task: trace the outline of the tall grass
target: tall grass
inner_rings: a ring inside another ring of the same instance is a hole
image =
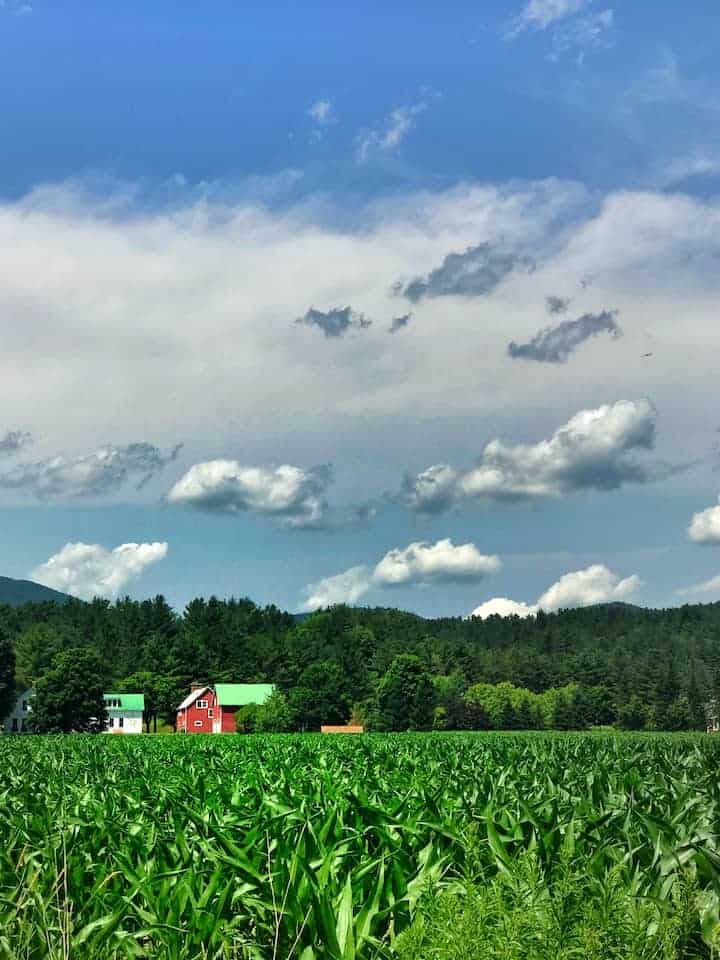
[[[689,736],[475,735],[378,735],[360,738],[282,737],[7,737],[0,740],[0,957],[93,960],[100,958],[341,960],[390,957],[535,958],[607,957],[629,960],[710,956],[717,937],[720,884],[720,739]],[[477,952],[493,939],[506,952]],[[463,931],[452,946],[450,929]]]

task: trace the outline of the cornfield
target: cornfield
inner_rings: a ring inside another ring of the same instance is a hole
[[[601,894],[610,879],[637,902],[653,905],[647,929],[674,915],[683,891],[691,890],[681,956],[713,957],[720,924],[720,737],[627,735],[412,734],[345,738],[311,736],[143,737],[6,737],[0,739],[0,957],[93,960],[108,958],[340,960],[393,957],[423,904],[442,892],[533,874],[537,883],[550,886],[561,874],[581,876]]]

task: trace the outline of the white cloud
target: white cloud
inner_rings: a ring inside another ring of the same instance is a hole
[[[579,607],[615,601],[622,601],[633,595],[643,585],[641,580],[636,574],[622,579],[603,564],[594,564],[582,570],[566,573],[540,596],[535,604],[530,605],[500,597],[489,600],[477,607],[470,615],[483,618],[496,614],[500,616],[510,616],[515,615],[524,617],[536,614],[539,608],[549,612],[560,609]]]
[[[414,542],[403,548],[389,550],[372,569],[367,566],[357,566],[337,575],[325,578],[307,587],[307,596],[302,606],[302,610],[312,610],[338,603],[355,603],[371,589],[407,585],[446,582],[477,581],[500,570],[501,562],[497,556],[481,554],[472,543],[456,545],[447,537],[434,543]]]
[[[376,584],[390,586],[416,582],[475,580],[498,571],[501,565],[498,557],[481,554],[473,543],[454,545],[451,539],[447,538],[432,544],[421,542],[412,543],[403,549],[397,548],[391,550],[379,561],[374,570],[373,579]]]
[[[653,478],[654,470],[636,458],[637,451],[646,451],[654,447],[656,413],[652,404],[646,399],[636,401],[621,401],[594,409],[582,410],[554,432],[550,439],[538,443],[509,446],[496,439],[486,445],[475,467],[461,473],[446,465],[434,465],[413,478],[406,478],[403,491],[405,501],[411,508],[420,512],[432,513],[472,500],[509,500],[553,497],[583,489],[613,490],[628,482],[645,482]]]
[[[168,549],[167,543],[125,543],[110,551],[97,544],[76,543],[68,542],[62,549],[33,571],[30,576],[34,581],[81,599],[90,600],[95,596],[111,599],[117,598],[128,584],[139,577],[146,568],[164,558]]]
[[[307,588],[307,596],[302,606],[303,610],[310,611],[339,604],[352,604],[357,602],[371,589],[372,583],[371,571],[365,566],[355,566],[339,574],[322,579]]]
[[[544,30],[562,20],[577,13],[587,5],[590,0],[530,0],[517,16],[514,21],[509,36],[513,36],[525,30]]]
[[[304,469],[296,466],[282,465],[273,470],[252,466],[245,466],[234,460],[215,460],[195,464],[177,481],[168,494],[167,499],[170,503],[191,507],[209,512],[234,514],[246,511],[268,515],[277,519],[284,525],[293,528],[321,526],[327,511],[326,492],[332,480],[332,470],[327,466]]]
[[[507,598],[496,597],[483,603],[473,610],[470,616],[485,619],[491,616],[495,615],[503,617],[512,616],[517,616],[523,618],[536,615],[538,608],[536,605],[529,605],[522,602],[514,601]]]
[[[359,138],[358,153],[358,159],[362,162],[366,161],[371,154],[376,151],[387,153],[395,151],[414,127],[418,117],[428,109],[430,102],[427,98],[411,105],[401,106],[391,111],[385,122],[383,129],[370,131]]]
[[[309,116],[320,126],[328,124],[332,119],[332,102],[328,99],[320,99],[312,104],[308,111]]]
[[[431,513],[441,512],[453,506],[457,500],[457,487],[460,474],[451,466],[444,464],[437,464],[429,467],[415,477],[408,476],[405,478],[403,495],[407,505],[418,512]]]
[[[75,456],[57,455],[48,459],[20,463],[8,471],[0,474],[0,488],[13,490],[42,499],[64,499],[100,496],[119,490],[128,480],[135,480],[139,489],[178,456],[180,445],[165,456],[157,446],[143,442],[120,446],[108,444],[89,454]],[[27,441],[22,441],[20,446],[24,446]]]
[[[17,455],[19,452],[32,444],[33,438],[31,434],[25,431],[17,430],[8,430],[3,437],[0,437],[0,457],[11,456]]]
[[[697,543],[704,544],[720,544],[720,504],[695,513],[692,518],[688,531],[688,535],[691,540]]]
[[[536,603],[544,610],[555,610],[568,607],[578,607],[607,602],[624,600],[636,592],[642,584],[640,578],[636,575],[621,579],[604,565],[594,564],[585,569],[565,574],[542,594]]]
[[[166,453],[184,439],[183,469],[242,450],[241,464],[337,462],[337,497],[366,501],[395,486],[412,450],[433,452],[417,462],[416,472],[434,463],[468,471],[464,450],[482,452],[486,440],[501,436],[506,445],[535,444],[581,408],[596,408],[618,398],[650,396],[663,414],[658,456],[665,461],[701,460],[709,446],[707,421],[699,414],[712,408],[717,391],[714,364],[720,345],[717,317],[720,202],[647,192],[592,195],[579,184],[550,181],[489,185],[466,183],[444,191],[410,191],[361,209],[341,210],[339,201],[309,197],[296,206],[266,205],[219,184],[175,190],[172,206],[146,206],[136,190],[106,186],[101,196],[73,185],[47,186],[20,201],[0,203],[0,244],[7,253],[0,300],[3,329],[0,376],[3,386],[3,429],[20,424],[36,437],[31,462],[84,458],[109,442],[118,447],[147,436]],[[592,343],[592,378],[582,364],[567,365],[560,384],[539,364],[524,370],[504,356],[509,338],[524,342],[536,333],[544,296],[553,290],[572,296],[579,312],[617,305],[623,318],[623,344]],[[399,312],[392,285],[400,277],[428,276],[449,254],[486,243],[532,254],[536,272],[513,271],[478,304],[464,298],[422,298],[407,335],[389,337],[381,320]],[[291,321],[311,305],[349,304],[377,322],[358,336],[326,338]],[[148,500],[161,492],[157,481],[137,494],[138,473],[122,487],[123,498]],[[373,471],[354,470],[349,452],[360,448]],[[3,505],[20,499],[21,486],[0,490]],[[594,285],[581,291],[576,281],[589,274]],[[645,349],[655,350],[651,361],[639,359]]]
[[[720,595],[720,574],[705,581],[687,588],[685,588],[675,591],[680,596],[689,597],[715,595]]]
[[[601,11],[573,18],[567,23],[560,24],[554,32],[552,46],[552,52],[548,58],[556,61],[566,54],[576,53],[576,64],[582,65],[586,53],[594,49],[601,49],[610,46],[610,34],[614,24],[614,10],[606,9]]]
[[[696,148],[687,153],[679,155],[670,161],[662,163],[655,174],[650,178],[658,187],[669,187],[695,177],[712,176],[720,173],[720,153],[710,148]]]

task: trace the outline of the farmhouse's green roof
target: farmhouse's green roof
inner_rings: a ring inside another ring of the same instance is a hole
[[[112,700],[119,700],[120,704],[119,706],[108,707],[109,710],[121,710],[144,711],[145,707],[144,694],[132,693],[107,692],[103,694],[105,701]]]
[[[259,683],[251,684],[217,683],[215,687],[218,705],[223,706],[243,706],[251,704],[262,704],[271,696],[275,689],[274,684],[263,684]]]

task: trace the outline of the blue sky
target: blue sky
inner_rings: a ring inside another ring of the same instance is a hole
[[[487,614],[497,596],[533,607],[622,599],[657,605],[720,598],[720,520],[717,448],[717,263],[720,250],[720,66],[716,6],[557,0],[482,4],[306,4],[48,3],[5,0],[0,5],[0,241],[7,252],[0,278],[2,408],[0,414],[0,572],[38,579],[82,596],[165,593],[179,608],[195,594],[246,595],[294,610],[339,600],[402,606],[426,614]]]

